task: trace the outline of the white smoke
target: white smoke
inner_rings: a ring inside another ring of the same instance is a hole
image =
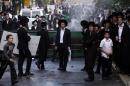
[[[94,0],[66,0],[62,3],[68,6],[69,8],[69,14],[71,19],[71,23],[69,24],[69,28],[73,31],[81,31],[80,21],[82,20],[86,20],[90,21],[94,20],[94,15],[97,15],[95,14],[94,13],[96,9],[96,1]]]

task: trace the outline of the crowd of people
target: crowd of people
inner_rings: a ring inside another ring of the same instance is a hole
[[[88,22],[85,20],[81,21],[81,26],[83,27],[82,31],[83,37],[83,46],[85,61],[85,65],[82,71],[87,71],[88,75],[88,79],[87,77],[86,81],[92,81],[94,80],[94,71],[93,71],[96,60],[96,56],[97,58],[97,62],[98,62],[96,71],[95,72],[97,73],[101,73],[100,69],[101,71],[102,69],[102,78],[106,80],[106,79],[110,79],[110,75],[112,74],[112,63],[113,61],[116,65],[116,69],[117,69],[119,73],[130,75],[130,71],[129,66],[130,66],[129,61],[130,61],[129,57],[130,37],[130,10],[127,10],[126,13],[120,12],[114,12],[110,15],[109,15],[107,19],[103,21],[101,25],[96,24],[93,22]]]
[[[27,28],[27,30],[30,31],[38,31],[39,29],[40,26],[41,28],[41,22],[46,22],[47,24],[47,30],[56,30],[57,27],[58,29],[58,21],[61,19],[65,19],[65,17],[62,13],[58,12],[60,13],[52,13],[52,11],[50,11],[49,10],[48,15],[42,16],[37,15],[35,16],[35,20],[33,21],[28,18],[27,22],[28,20],[29,24],[30,22],[32,23],[31,26],[33,27],[30,27],[28,23]],[[21,15],[15,16],[17,15],[12,15],[11,13],[5,12],[7,13],[3,12],[0,12],[0,28],[1,32],[3,30],[14,32],[19,28],[19,23],[21,19],[22,16]],[[38,27],[39,28],[34,28],[34,27]]]
[[[89,22],[87,20],[83,20],[81,21],[82,31],[82,46],[85,60],[84,67],[81,71],[86,71],[88,75],[88,77],[84,80],[90,82],[94,81],[94,68],[97,60],[98,64],[97,65],[96,73],[102,73],[102,78],[103,80],[107,80],[111,78],[112,70],[112,62],[116,63],[116,67],[120,73],[126,74],[130,75],[130,68],[129,70],[130,65],[130,61],[129,57],[130,55],[129,51],[130,47],[130,11],[129,9],[126,13],[118,12],[113,12],[111,15],[110,14],[106,20],[102,21],[102,25],[97,24],[93,21]],[[18,78],[27,77],[34,75],[31,71],[32,57],[31,53],[29,49],[29,42],[31,38],[27,30],[28,30],[28,18],[24,16],[19,16],[19,20],[17,25],[18,45],[17,47],[19,51],[18,62],[18,74],[17,76],[14,64],[16,61],[15,59],[14,61],[15,55],[13,54],[13,50],[15,45],[13,42],[13,35],[9,34],[8,34],[6,38],[7,42],[4,47],[4,49],[1,58],[0,75],[0,79],[1,79],[8,65],[10,66],[11,77],[12,85],[16,84],[18,82]],[[56,30],[55,43],[55,49],[58,53],[59,61],[59,66],[58,70],[65,72],[67,71],[67,65],[68,61],[69,51],[71,48],[71,32],[68,28],[68,22],[64,19],[59,19],[59,21],[57,21]],[[46,61],[47,53],[50,44],[49,41],[49,37],[47,29],[47,22],[39,20],[39,16],[37,14],[35,22],[34,20],[32,30],[38,29],[37,30],[37,35],[41,37],[35,58],[36,60],[36,65],[39,70],[44,70],[45,68],[44,61]],[[11,27],[7,25],[11,24],[10,23],[9,16],[7,13],[4,26],[2,22],[2,28],[9,31]],[[23,65],[26,58],[27,60],[27,64],[26,69],[24,74]],[[51,20],[51,15],[47,17],[49,18],[47,19]],[[50,27],[51,25],[51,21],[50,22]],[[44,21],[44,16],[43,19]]]

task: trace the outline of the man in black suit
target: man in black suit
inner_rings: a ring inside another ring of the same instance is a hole
[[[12,21],[9,16],[9,14],[6,14],[6,18],[3,22],[2,26],[3,30],[10,31],[12,30]]]
[[[130,48],[130,30],[127,24],[124,23],[124,15],[122,13],[118,13],[118,25],[116,27],[116,38],[115,36],[116,40],[116,50],[117,48],[116,53],[117,51],[116,55],[117,53],[116,57],[117,55],[116,65],[120,68],[120,72],[124,74],[130,74],[130,68],[129,70],[130,64],[130,57],[129,59],[130,55],[130,52],[129,54]]]
[[[85,71],[86,69],[86,51],[84,45],[85,47],[85,38],[86,34],[85,36],[87,29],[88,31],[88,22],[86,20],[82,20],[81,22],[82,30],[82,41],[83,39],[82,43],[83,51],[84,52],[85,64],[83,68],[82,67],[81,71]]]
[[[36,20],[32,22],[33,26],[31,28],[32,31],[36,31],[40,30],[40,26],[38,26],[38,24]]]
[[[46,61],[48,49],[49,47],[49,38],[48,31],[46,29],[46,22],[42,22],[41,25],[41,31],[40,29],[37,33],[37,35],[41,37],[40,40],[37,52],[37,60],[36,64],[38,68],[38,69],[43,70],[45,69],[44,62],[45,61]]]
[[[86,57],[86,71],[88,74],[88,78],[85,79],[85,81],[94,81],[94,71],[93,70],[95,63],[97,51],[98,41],[98,36],[96,32],[94,30],[94,26],[95,26],[94,22],[90,22],[88,26],[88,30],[89,29],[86,33],[85,43]]]
[[[41,21],[39,15],[37,15],[35,16],[36,20],[33,20],[37,22],[37,26],[40,27],[41,27]]]
[[[27,20],[29,20],[25,17],[22,17],[20,21],[20,27],[17,32],[18,38],[18,44],[17,48],[19,49],[19,53],[18,66],[19,73],[18,76],[20,77],[25,76],[32,75],[30,72],[31,64],[32,60],[31,55],[31,53],[29,49],[29,45],[28,44],[31,38],[30,37],[28,33],[27,32],[27,27],[26,27],[28,23]],[[24,75],[23,73],[23,64],[26,57],[27,58],[27,62],[26,71]]]
[[[51,11],[50,10],[48,17],[47,16],[48,25],[48,29],[51,30],[53,25],[53,19],[54,19]]]
[[[57,31],[55,43],[56,43],[56,49],[58,49],[59,55],[59,69],[57,70],[66,71],[68,59],[69,51],[68,50],[70,49],[71,43],[71,34],[70,29],[69,31],[66,27],[67,25],[67,21],[65,20],[60,20],[59,23],[59,29]]]

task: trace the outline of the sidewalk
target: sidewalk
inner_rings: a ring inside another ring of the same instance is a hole
[[[118,74],[121,80],[125,86],[130,86],[130,76],[122,74],[118,73],[120,74]],[[113,67],[116,71],[115,67],[115,64],[113,64]]]

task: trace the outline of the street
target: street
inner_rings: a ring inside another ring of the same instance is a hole
[[[32,69],[32,73],[36,74],[29,79],[24,77],[25,78],[20,79],[18,84],[14,85],[17,86],[124,86],[120,80],[116,73],[113,73],[112,78],[111,80],[102,80],[101,75],[99,75],[95,74],[95,81],[93,82],[86,82],[85,83],[84,78],[88,76],[87,75],[85,72],[80,71],[80,70],[83,66],[84,61],[82,60],[84,59],[72,59],[72,60],[68,65],[67,72],[61,72],[57,70],[58,66],[58,62],[54,62],[48,61],[45,63],[46,70],[42,71],[39,71],[35,65],[33,61]],[[4,76],[3,77],[0,81],[0,86],[10,86],[10,74],[9,72],[5,72]],[[17,69],[17,66],[16,67]]]

